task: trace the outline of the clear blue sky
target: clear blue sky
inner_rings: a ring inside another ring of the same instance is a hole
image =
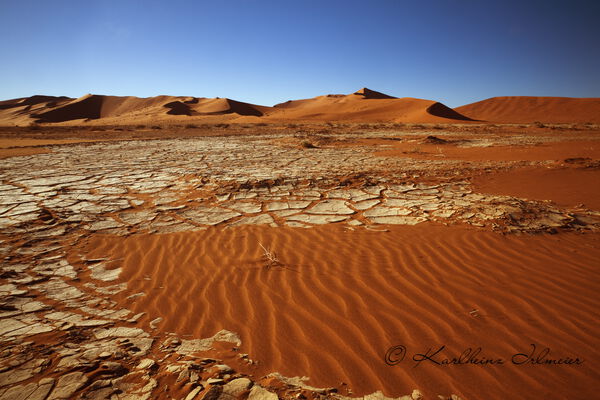
[[[600,1],[583,1],[389,0],[201,1],[160,0],[34,1],[0,1],[0,100],[37,94],[79,96],[90,93],[147,97],[162,94],[229,98],[266,105],[330,93],[350,93],[364,86],[400,97],[415,97],[437,100],[453,107],[495,96],[514,95],[600,97]]]

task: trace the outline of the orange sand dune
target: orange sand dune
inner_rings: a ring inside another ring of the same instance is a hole
[[[197,115],[215,115],[236,114],[244,116],[262,116],[265,109],[268,109],[268,107],[254,105],[225,98],[194,98],[187,101],[174,101],[166,104],[163,106],[170,109],[166,114],[177,115],[185,115],[190,116]]]
[[[79,119],[95,119],[120,116],[144,110],[156,113],[156,109],[165,112],[160,108],[174,98],[170,96],[159,96],[148,98],[140,98],[129,96],[124,97],[116,96],[111,96],[93,95],[89,94],[79,98],[57,108],[32,115],[37,118],[42,122],[61,122]]]
[[[0,124],[5,125],[26,125],[34,121],[31,115],[40,112],[44,112],[66,104],[74,100],[74,99],[66,97],[60,97],[36,95],[31,97],[6,100],[0,102]]]
[[[157,330],[202,338],[224,328],[240,333],[243,343],[241,351],[259,361],[255,376],[277,371],[289,376],[306,375],[314,386],[339,386],[344,381],[359,396],[381,389],[389,396],[406,393],[410,388],[420,388],[428,399],[444,393],[455,393],[466,399],[507,399],[518,393],[520,399],[563,398],[595,398],[600,374],[595,365],[600,356],[597,340],[600,334],[598,260],[600,256],[600,234],[572,234],[525,236],[506,236],[470,228],[423,224],[412,227],[390,227],[390,232],[352,231],[336,225],[307,229],[249,227],[229,229],[212,228],[202,232],[120,237],[93,235],[80,250],[89,258],[111,257],[123,270],[120,280],[129,284],[127,290],[117,295],[117,301],[137,312],[148,312],[140,322],[143,326],[158,316],[164,318]],[[446,366],[425,362],[415,367],[411,355],[445,345],[444,356],[457,358],[464,349],[482,347],[480,358],[505,359],[505,365],[462,365]],[[537,345],[536,355],[547,346],[550,350],[549,358],[580,357],[582,365],[512,365],[512,354],[530,352],[532,343]],[[410,355],[401,363],[392,367],[383,362],[387,349],[395,345],[405,345]],[[260,244],[275,252],[282,265],[266,268]]]
[[[411,98],[397,98],[365,88],[349,95],[326,95],[310,99],[290,101],[270,107],[241,102],[226,98],[210,98],[159,96],[147,98],[94,95],[89,94],[77,99],[37,96],[0,102],[0,124],[7,125],[35,123],[73,123],[92,122],[121,125],[169,122],[218,122],[222,121],[255,122],[262,120],[269,122],[310,121],[397,122],[462,122],[471,120],[438,102]]]
[[[0,101],[0,125],[26,125],[32,122],[78,124],[86,121],[93,124],[124,125],[158,123],[216,122],[312,122],[335,121],[358,122],[439,123],[461,123],[476,120],[503,123],[529,123],[537,121],[555,123],[576,123],[589,122],[600,123],[600,98],[585,99],[550,97],[498,97],[452,109],[437,101],[411,98],[398,98],[365,88],[348,95],[339,94],[319,96],[311,99],[293,100],[270,107],[251,104],[226,98],[216,98],[161,96],[145,98],[96,95],[89,94],[77,99],[47,96],[35,96],[4,101]]]
[[[291,101],[275,105],[274,110],[268,116],[274,119],[279,119],[327,121],[333,120],[340,121],[375,122],[456,122],[469,120],[470,119],[438,102],[428,100],[409,98],[396,98],[364,88],[350,95],[330,95],[320,96],[310,99]]]
[[[52,106],[62,102],[73,100],[73,99],[63,96],[58,97],[52,96],[35,95],[30,97],[13,99],[10,100],[0,101],[0,109],[5,109],[26,106],[34,105],[42,103],[51,103],[50,105],[46,104],[48,106]]]
[[[496,97],[455,108],[456,111],[473,119],[502,123],[532,123],[536,121],[550,123],[600,123],[600,98],[539,97],[519,96],[511,96],[509,97]]]
[[[158,96],[147,98],[94,95],[89,94],[54,108],[40,110],[30,115],[40,122],[63,122],[77,120],[90,120],[103,119],[107,121],[120,123],[137,122],[150,122],[168,115],[181,115],[185,116],[231,114],[261,116],[263,107],[228,99],[211,99],[188,97]]]
[[[192,110],[200,114],[222,114],[235,113],[241,115],[248,115],[261,116],[265,110],[269,109],[270,107],[258,106],[225,98],[217,98],[213,99],[201,99],[198,104],[192,107]]]

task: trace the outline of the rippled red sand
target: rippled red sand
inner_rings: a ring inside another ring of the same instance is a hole
[[[157,317],[164,318],[157,330],[204,338],[223,328],[238,332],[243,340],[242,350],[260,362],[256,375],[276,371],[289,376],[306,375],[314,386],[338,386],[345,381],[359,396],[381,389],[388,395],[402,395],[417,387],[432,399],[438,394],[454,393],[469,399],[496,398],[568,398],[573,387],[581,398],[594,398],[600,377],[597,367],[600,307],[600,282],[597,269],[600,252],[600,234],[577,234],[505,236],[471,228],[423,224],[412,227],[391,227],[389,232],[351,231],[336,225],[309,229],[247,227],[161,235],[136,235],[125,238],[99,235],[88,238],[81,250],[89,257],[111,256],[124,269],[121,280],[128,282],[128,290],[118,295],[118,301],[135,311],[148,313],[141,321],[142,325]],[[408,357],[444,345],[446,356],[458,356],[465,348],[482,346],[481,358],[504,358],[506,365],[485,366],[469,365],[440,366],[426,361],[417,366]],[[511,365],[512,354],[529,351],[532,343],[551,350],[547,358],[578,357],[584,361],[582,365]],[[405,345],[409,355],[402,363],[391,367],[384,362],[385,351],[392,345]],[[260,244],[274,251],[282,265],[267,268]],[[147,295],[133,300],[126,297],[140,291]]]

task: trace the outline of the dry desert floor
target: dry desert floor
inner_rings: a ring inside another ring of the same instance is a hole
[[[600,389],[600,275],[600,127],[593,125],[466,125],[332,124],[224,124],[197,126],[78,127],[34,126],[27,128],[0,128],[0,399],[248,399],[252,400],[348,398],[383,399],[592,399]]]

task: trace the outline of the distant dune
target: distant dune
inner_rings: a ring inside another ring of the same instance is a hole
[[[275,111],[271,112],[268,116],[274,119],[282,119],[328,121],[376,122],[380,121],[391,122],[455,122],[466,121],[470,119],[436,101],[411,98],[397,98],[365,88],[349,95],[326,95],[308,99],[285,102],[274,106]]]
[[[147,98],[108,96],[96,95],[87,95],[55,108],[32,114],[32,117],[37,118],[39,122],[62,122],[83,119],[120,118],[124,119],[131,118],[139,121],[140,114],[150,118],[166,114],[191,116],[196,115],[218,115],[234,113],[240,115],[253,115],[258,116],[262,115],[261,107],[228,99],[204,99],[167,96],[159,96]]]
[[[27,125],[33,123],[57,123],[71,125],[85,123],[101,125],[118,125],[203,122],[211,123],[224,122],[317,122],[338,121],[362,123],[386,122],[401,123],[461,123],[477,121],[499,123],[530,123],[538,121],[552,123],[567,123],[600,122],[600,98],[589,99],[545,97],[497,97],[453,109],[433,100],[410,98],[397,98],[365,87],[351,94],[329,94],[308,99],[292,100],[271,107],[252,104],[225,98],[214,98],[171,96],[164,95],[146,98],[127,96],[110,96],[89,94],[76,99],[72,98],[36,95],[31,97],[0,101],[0,125]]]
[[[548,123],[583,123],[587,122],[600,123],[600,98],[539,97],[519,96],[512,96],[508,97],[496,97],[455,108],[456,111],[473,119],[501,123],[530,123],[538,121]]]

